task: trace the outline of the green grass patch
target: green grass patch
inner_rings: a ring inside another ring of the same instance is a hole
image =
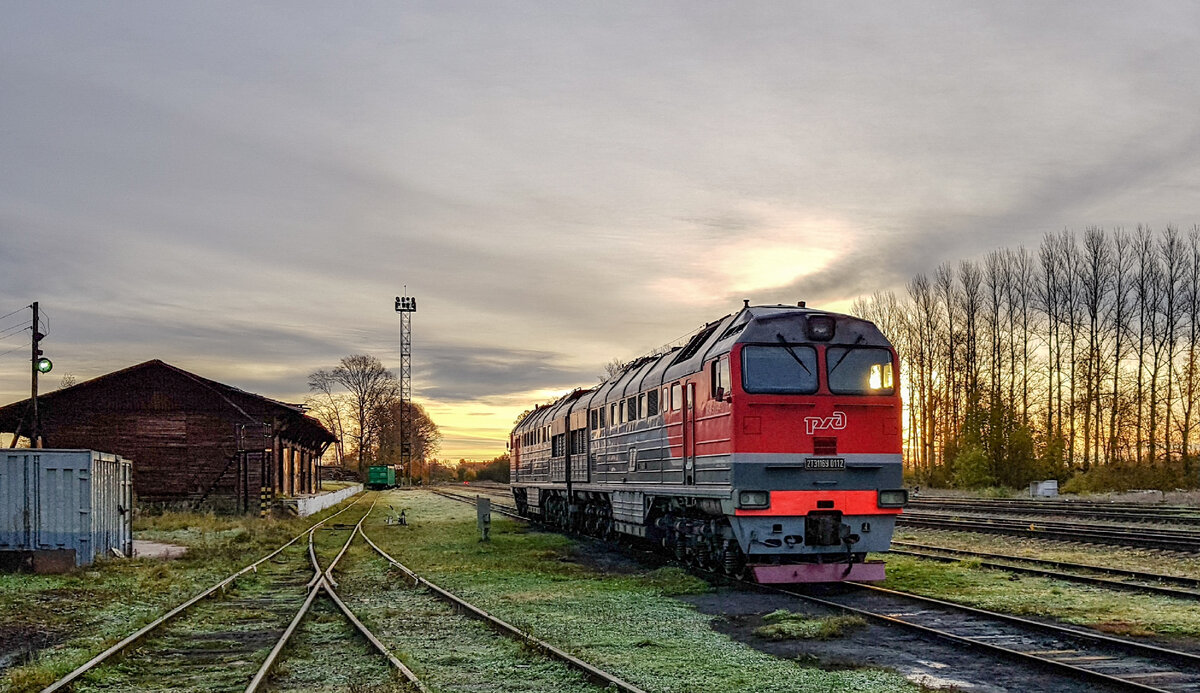
[[[368,531],[373,539],[410,568],[496,615],[653,693],[757,691],[763,693],[791,691],[910,691],[917,690],[897,673],[875,670],[824,671],[804,663],[776,658],[721,634],[712,627],[712,618],[670,595],[694,593],[710,589],[706,583],[675,568],[602,572],[591,568],[590,553],[608,550],[590,542],[575,543],[561,535],[529,530],[509,520],[493,516],[492,542],[479,542],[474,511],[470,506],[423,492],[402,491],[384,495],[395,508],[404,507],[410,524],[406,527],[384,526],[381,519],[368,521]]]
[[[39,648],[31,660],[0,672],[0,691],[36,691],[53,682],[104,649],[199,592],[278,547],[316,521],[343,508],[343,504],[310,518],[258,518],[254,516],[224,516],[207,513],[164,512],[139,516],[134,525],[135,538],[185,545],[190,551],[180,559],[103,559],[94,565],[61,575],[0,574],[0,654],[34,640]],[[232,593],[252,594],[260,588],[253,574],[237,582]],[[251,608],[242,620],[251,629],[256,617]]]
[[[848,633],[866,626],[866,622],[862,617],[854,615],[836,615],[820,617],[814,617],[785,610],[778,610],[763,617],[767,625],[755,629],[754,634],[760,637],[773,640],[828,640],[842,637]]]

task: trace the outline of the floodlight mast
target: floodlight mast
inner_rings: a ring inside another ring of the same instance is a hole
[[[397,296],[395,300],[395,309],[399,317],[400,368],[399,373],[400,397],[400,417],[399,426],[401,471],[405,484],[411,485],[413,443],[412,439],[411,388],[411,316],[416,310],[416,298],[408,296]]]

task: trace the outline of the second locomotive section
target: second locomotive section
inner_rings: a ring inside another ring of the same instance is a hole
[[[595,388],[575,391],[528,414],[514,429],[511,440],[511,484],[518,507],[557,525],[600,536],[622,533],[658,541],[683,561],[737,575],[749,571],[760,583],[883,579],[883,564],[864,561],[867,553],[888,550],[896,516],[908,498],[902,487],[899,379],[895,352],[873,323],[848,316],[789,306],[750,306],[703,327],[682,347],[638,360]]]

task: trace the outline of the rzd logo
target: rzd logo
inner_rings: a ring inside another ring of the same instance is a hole
[[[807,434],[811,435],[818,430],[842,430],[846,428],[846,420],[844,412],[834,412],[830,417],[806,417],[804,421],[806,425]]]

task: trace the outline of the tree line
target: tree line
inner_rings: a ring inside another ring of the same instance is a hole
[[[401,402],[399,383],[395,375],[375,356],[357,354],[343,357],[335,368],[315,370],[309,377],[310,396],[304,401],[308,412],[328,428],[338,439],[332,447],[336,465],[357,469],[361,476],[371,464],[399,464],[402,415],[407,408],[410,440],[414,465],[423,465],[426,459],[438,450],[442,436],[438,427],[419,404],[409,401]]]
[[[1134,230],[1088,227],[1081,235],[1069,230],[1045,235],[1036,251],[1024,247],[995,249],[982,259],[943,263],[931,274],[914,275],[902,296],[887,291],[857,300],[851,312],[874,321],[895,344],[901,356],[906,404],[905,463],[920,483],[968,486],[1021,485],[1038,478],[1076,479],[1079,485],[1180,487],[1197,486],[1196,452],[1200,415],[1200,229],[1138,227]]]

